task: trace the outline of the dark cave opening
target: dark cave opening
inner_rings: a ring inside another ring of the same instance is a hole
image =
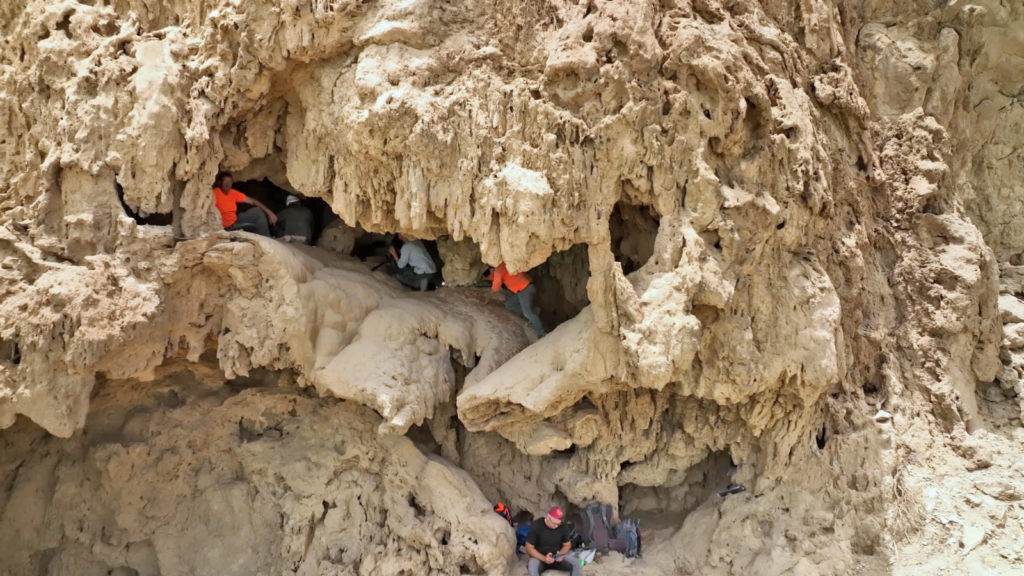
[[[124,190],[120,183],[115,182],[115,187],[118,200],[124,212],[136,222],[141,225],[160,226],[169,226],[173,224],[173,215],[171,212],[163,213],[156,213],[148,214],[134,210],[124,201]]]
[[[826,424],[823,424],[820,430],[816,433],[815,437],[815,441],[816,445],[819,450],[824,449],[827,443],[828,436]]]
[[[611,237],[611,248],[617,262],[621,264],[624,274],[629,274],[639,269],[653,256],[655,243],[660,222],[659,218],[651,207],[640,205],[635,205],[620,201],[615,206],[609,221],[609,226]]]
[[[586,289],[589,278],[589,256],[586,244],[576,244],[567,250],[553,253],[546,261],[528,272],[537,287],[537,305],[540,309],[541,320],[549,331],[578,315],[581,310],[589,305],[589,296]]]
[[[11,340],[0,338],[0,363],[4,363],[15,366],[20,365],[22,358],[21,350],[18,342]]]
[[[634,484],[626,484],[620,487],[619,493],[620,517],[638,517],[646,526],[657,527],[680,527],[687,515],[718,492],[727,488],[730,484],[731,473],[734,465],[728,451],[716,451],[711,453],[699,463],[669,479],[666,483],[660,486],[642,486]]]
[[[317,197],[305,197],[297,193],[293,193],[277,185],[270,179],[265,177],[259,180],[249,180],[236,182],[233,187],[244,194],[264,204],[275,213],[279,213],[287,208],[287,199],[289,195],[293,195],[299,200],[298,204],[311,211],[313,218],[313,234],[308,243],[312,245],[318,242],[326,229],[334,222],[340,220],[334,213],[327,202]]]

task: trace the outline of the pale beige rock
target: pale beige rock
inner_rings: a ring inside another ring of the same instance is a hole
[[[1020,449],[1019,435],[999,433],[1020,419],[1020,406],[976,401],[979,381],[1019,390],[1024,358],[1016,341],[1024,238],[1021,204],[1023,8],[1014,2],[943,3],[671,0],[660,2],[295,2],[13,0],[0,6],[0,357],[1,523],[31,528],[0,531],[1,569],[27,573],[301,574],[502,573],[508,569],[512,537],[487,502],[500,499],[537,515],[553,502],[575,506],[597,497],[653,523],[647,556],[628,573],[777,574],[985,573],[1012,564],[1017,527],[994,532],[983,504],[967,521],[988,536],[967,556],[943,548],[950,535],[925,521],[916,500],[932,477],[945,483],[935,504],[948,518],[976,480],[1021,484],[1002,475]],[[343,253],[351,249],[349,228],[437,239],[450,289],[415,295],[356,261],[322,250],[220,231],[209,188],[221,168],[326,201],[347,227],[324,242]],[[515,271],[540,268],[565,295],[550,316],[572,317],[541,340],[475,283],[486,266],[503,262]],[[732,481],[748,490],[722,499],[712,495]],[[186,383],[163,367],[170,362],[196,374]],[[277,381],[239,392],[268,370]],[[622,574],[613,562],[594,565],[594,574]],[[20,415],[62,439],[44,440]],[[884,426],[871,420],[881,410],[893,416]]]
[[[360,235],[358,231],[346,225],[341,220],[335,220],[330,223],[320,232],[320,236],[317,240],[317,246],[342,254],[347,255],[351,253],[356,241]]]
[[[466,474],[440,459],[424,456],[407,438],[376,435],[379,418],[366,409],[347,402],[328,406],[278,385],[295,383],[248,380],[249,388],[235,395],[209,378],[217,368],[192,364],[196,372],[161,371],[159,383],[111,381],[99,386],[84,438],[65,442],[19,425],[21,434],[3,442],[2,465],[25,461],[8,493],[13,497],[0,519],[5,538],[0,540],[5,566],[47,566],[39,546],[49,544],[61,561],[50,560],[50,568],[68,574],[94,573],[85,566],[106,566],[131,573],[179,575],[292,572],[302,574],[381,573],[382,566],[415,566],[424,572],[505,574],[513,542],[512,532]],[[106,534],[102,543],[74,557],[76,533],[96,529]],[[64,462],[59,480],[38,482],[51,473],[58,459]],[[29,524],[38,527],[38,534],[22,529]]]

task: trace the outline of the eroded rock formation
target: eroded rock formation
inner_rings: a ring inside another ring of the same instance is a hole
[[[883,574],[953,565],[969,573],[1023,560],[1010,544],[1021,535],[1021,379],[1024,372],[1024,260],[1021,125],[1024,8],[1003,3],[772,2],[700,0],[479,2],[223,1],[18,1],[0,7],[0,425],[0,567],[13,573],[127,574],[500,574],[517,569],[510,533],[488,509],[493,499],[538,513],[553,502],[574,506],[599,498],[649,523],[648,552],[630,570],[682,574]],[[341,219],[322,245],[352,249],[355,229],[436,240],[448,286],[429,294],[410,293],[348,256],[220,230],[209,187],[221,168],[326,202]],[[486,265],[535,272],[554,330],[540,341],[475,283]],[[747,491],[724,499],[713,495],[732,481]],[[594,573],[618,573],[613,563],[596,564]]]

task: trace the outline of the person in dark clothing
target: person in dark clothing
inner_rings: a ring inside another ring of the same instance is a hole
[[[302,205],[296,196],[289,194],[286,199],[286,207],[277,214],[277,228],[283,240],[290,242],[301,242],[311,246],[313,240],[314,218],[312,211],[308,208]]]
[[[536,520],[532,523],[525,545],[526,552],[529,557],[528,564],[528,571],[530,576],[540,576],[541,572],[548,570],[558,570],[568,572],[573,576],[581,576],[582,570],[578,563],[571,557],[566,557],[571,548],[571,537],[569,529],[562,524],[564,516],[562,509],[556,505],[550,509],[545,517]]]

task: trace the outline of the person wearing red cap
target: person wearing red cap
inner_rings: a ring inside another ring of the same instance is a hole
[[[573,576],[581,576],[582,572],[579,564],[566,557],[571,548],[571,535],[567,527],[563,525],[564,514],[560,506],[551,507],[545,517],[535,520],[531,525],[525,546],[526,553],[530,557],[528,561],[528,569],[530,576],[540,576],[541,572],[548,570],[558,570],[568,572]]]

